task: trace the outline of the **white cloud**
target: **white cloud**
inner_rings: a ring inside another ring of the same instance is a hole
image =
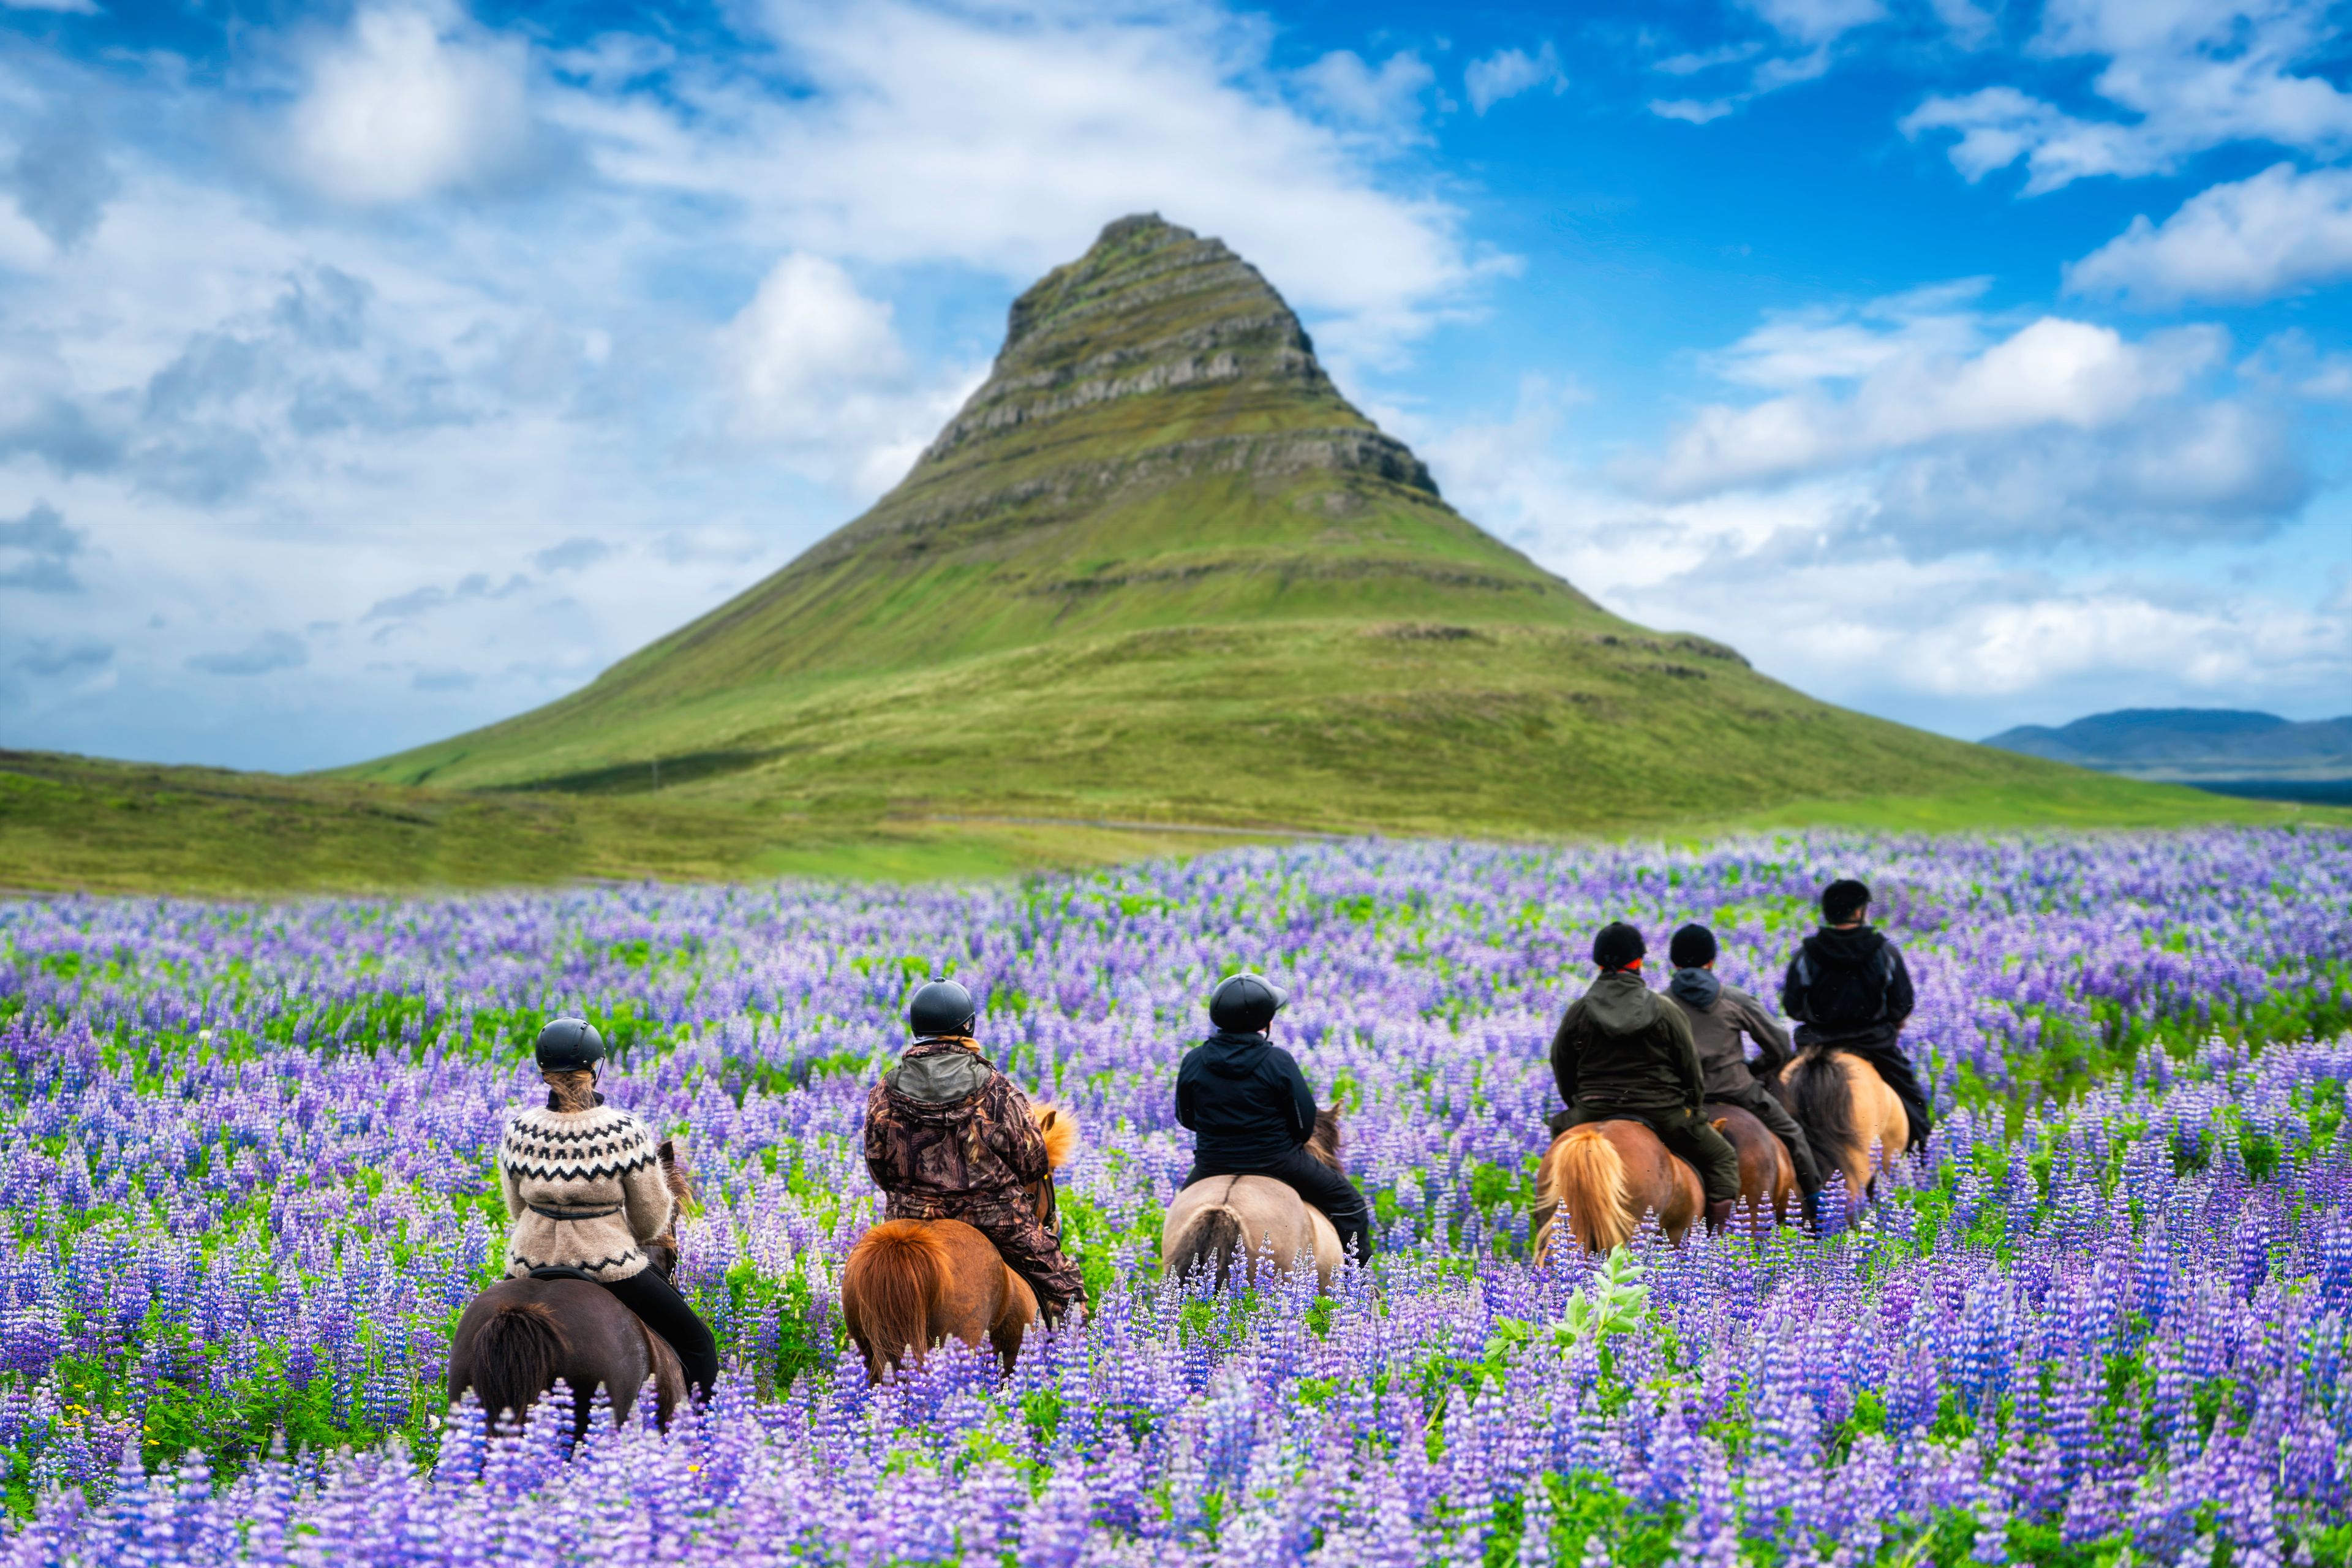
[[[2331,153],[2352,145],[2352,97],[2318,74],[2297,74],[2297,67],[2322,64],[2338,38],[2327,0],[2254,0],[2246,4],[2208,0],[2056,0],[2047,8],[2032,50],[2049,58],[2104,58],[2092,88],[2099,96],[2132,119],[2086,120],[2007,84],[1957,96],[1934,95],[1899,123],[1906,135],[1955,132],[1951,162],[1971,182],[2022,160],[2027,167],[2026,194],[2041,194],[2088,176],[2128,177],[2171,171],[2193,153],[2235,142],[2265,142],[2303,150]]]
[[[736,394],[730,422],[738,437],[770,446],[800,471],[872,495],[896,482],[977,379],[978,372],[956,376],[950,384],[924,383],[914,374],[893,325],[891,305],[864,297],[840,265],[824,258],[796,253],[782,259],[763,279],[752,300],[721,331],[721,352],[732,370]]]
[[[1862,374],[1853,392],[1842,397],[1811,385],[1747,406],[1716,405],[1701,409],[1671,441],[1651,480],[1665,495],[1696,495],[1866,462],[1889,453],[1937,441],[2058,425],[2090,430],[2110,426],[2150,401],[2172,395],[2220,358],[2223,341],[2211,330],[2187,329],[2129,343],[2110,328],[2047,316],[1973,354],[1956,356],[1930,332],[1880,356],[1867,341],[1826,322],[1799,353],[1785,327],[1760,344],[1734,345],[1733,363],[1795,366],[1808,357]]]
[[[1295,74],[1298,87],[1310,101],[1340,124],[1401,142],[1422,140],[1422,95],[1435,84],[1435,72],[1412,51],[1394,53],[1376,69],[1352,50],[1330,51]]]
[[[1785,37],[1805,45],[1822,45],[1854,28],[1880,20],[1885,14],[1881,0],[1745,0],[1746,5]]]
[[[360,205],[399,203],[497,178],[525,157],[531,132],[524,47],[519,40],[469,37],[470,30],[421,9],[369,8],[356,14],[347,35],[320,49],[311,61],[308,86],[288,115],[294,168],[320,192],[336,200]]]
[[[2164,307],[2194,299],[2248,303],[2352,276],[2352,170],[2334,169],[2302,173],[2284,162],[2245,180],[2216,185],[2189,199],[2159,226],[2141,215],[2117,237],[2065,269],[2066,286],[2074,293],[2122,295],[2142,305]]]
[[[1517,47],[1506,47],[1492,55],[1473,60],[1465,70],[1465,89],[1475,112],[1482,117],[1494,104],[1547,86],[1556,95],[1565,91],[1568,82],[1552,44],[1547,40],[1533,55]]]

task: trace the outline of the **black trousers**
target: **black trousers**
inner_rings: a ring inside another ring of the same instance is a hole
[[[1347,1177],[1299,1148],[1276,1160],[1244,1165],[1203,1159],[1196,1154],[1195,1164],[1181,1184],[1186,1187],[1213,1176],[1259,1174],[1283,1181],[1330,1220],[1344,1250],[1361,1262],[1370,1260],[1371,1243],[1371,1217],[1368,1203]]]
[[[1706,1121],[1680,1107],[1668,1110],[1630,1108],[1612,1102],[1580,1099],[1576,1104],[1550,1117],[1549,1127],[1555,1137],[1579,1125],[1622,1119],[1644,1122],[1671,1153],[1689,1163],[1699,1177],[1707,1203],[1713,1204],[1735,1201],[1739,1190],[1738,1155],[1728,1142]]]
[[[1709,1092],[1708,1102],[1734,1104],[1754,1115],[1788,1147],[1799,1185],[1806,1194],[1819,1190],[1822,1178],[1804,1132],[1782,1104],[1760,1085],[1752,1082],[1743,1090],[1732,1093]]]
[[[1900,1047],[1898,1035],[1892,1031],[1849,1038],[1811,1036],[1809,1026],[1801,1026],[1795,1037],[1799,1047],[1812,1046],[1849,1052],[1870,1064],[1903,1104],[1909,1125],[1909,1145],[1915,1149],[1926,1142],[1933,1125],[1928,1097],[1907,1054]]]
[[[708,1401],[719,1370],[717,1348],[711,1331],[663,1273],[650,1264],[635,1275],[623,1280],[604,1282],[607,1289],[669,1344],[679,1359],[696,1400]]]

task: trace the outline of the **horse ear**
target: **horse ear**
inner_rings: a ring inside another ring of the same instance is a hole
[[[657,1151],[657,1157],[663,1164],[675,1164],[677,1156],[674,1139],[664,1139]]]
[[[1058,1109],[1049,1107],[1043,1113],[1037,1123],[1040,1132],[1052,1129],[1055,1124],[1058,1114]]]
[[[1715,1130],[1721,1131],[1727,1128],[1728,1118],[1718,1118],[1712,1121],[1710,1124]]]

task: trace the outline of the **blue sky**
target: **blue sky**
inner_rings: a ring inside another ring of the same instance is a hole
[[[1728,640],[1764,669],[1822,697],[1962,736],[2125,705],[2252,705],[2309,719],[2352,709],[2352,517],[2345,416],[2352,408],[2352,60],[2341,6],[2174,0],[1778,0],[1579,7],[744,4],[675,9],[393,3],[348,9],[8,0],[0,8],[0,744],[280,768],[332,765],[425,741],[542,702],[781,564],[882,492],[985,371],[1013,295],[1121,214],[1146,209],[1230,241],[1300,309],[1345,392],[1421,451],[1463,510],[1629,616]]]

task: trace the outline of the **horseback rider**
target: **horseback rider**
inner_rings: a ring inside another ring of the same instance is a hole
[[[1176,1088],[1176,1120],[1195,1134],[1194,1163],[1181,1188],[1215,1176],[1260,1174],[1284,1182],[1331,1222],[1344,1252],[1363,1262],[1370,1257],[1371,1215],[1362,1194],[1345,1175],[1307,1152],[1318,1117],[1316,1100],[1294,1058],[1268,1038],[1274,1017],[1287,1002],[1286,994],[1259,975],[1244,973],[1223,979],[1210,997],[1208,1011],[1214,1032],[1181,1058]]]
[[[1034,1293],[1049,1327],[1084,1305],[1081,1271],[1061,1250],[1058,1222],[1048,1231],[1025,1188],[1051,1177],[1047,1150],[1021,1090],[982,1053],[973,1037],[977,1008],[969,990],[953,980],[933,980],[914,993],[908,1015],[913,1041],[868,1094],[863,1151],[871,1175],[887,1196],[887,1219],[956,1219],[982,1232]]]
[[[1705,1193],[1708,1227],[1718,1232],[1727,1222],[1739,1191],[1738,1154],[1719,1132],[1700,1117],[1705,1081],[1691,1025],[1684,1012],[1650,991],[1639,973],[1647,945],[1634,926],[1615,921],[1596,934],[1591,955],[1601,973],[1584,995],[1570,1005],[1551,1043],[1550,1062],[1566,1109],[1550,1119],[1555,1137],[1580,1124],[1622,1119],[1646,1123],[1668,1150],[1696,1170]]]
[[[513,1111],[503,1128],[497,1163],[507,1209],[515,1222],[508,1247],[507,1277],[526,1279],[538,1270],[556,1270],[593,1279],[613,1293],[675,1351],[697,1400],[708,1400],[719,1370],[712,1332],[641,1247],[670,1230],[675,1202],[651,1132],[635,1115],[606,1103],[595,1087],[605,1047],[597,1031],[581,1018],[566,1016],[549,1023],[538,1037],[534,1057],[548,1090],[545,1106]]]
[[[1847,1051],[1869,1063],[1902,1103],[1909,1121],[1909,1147],[1919,1148],[1933,1128],[1927,1095],[1897,1038],[1915,1005],[1915,991],[1899,949],[1864,921],[1872,898],[1868,887],[1857,879],[1832,881],[1821,894],[1822,929],[1805,939],[1784,978],[1781,1002],[1784,1014],[1801,1022],[1794,1037],[1798,1047],[1817,1047]]]
[[[1742,1036],[1754,1041],[1760,1056],[1757,1067],[1764,1077],[1776,1075],[1790,1058],[1790,1038],[1754,996],[1720,980],[1712,972],[1719,948],[1712,931],[1694,923],[1676,930],[1670,941],[1669,958],[1675,968],[1665,993],[1689,1023],[1702,1068],[1705,1100],[1736,1105],[1754,1115],[1787,1147],[1801,1191],[1810,1199],[1822,1184],[1818,1166],[1802,1130],[1777,1098],[1766,1091],[1748,1059]]]

